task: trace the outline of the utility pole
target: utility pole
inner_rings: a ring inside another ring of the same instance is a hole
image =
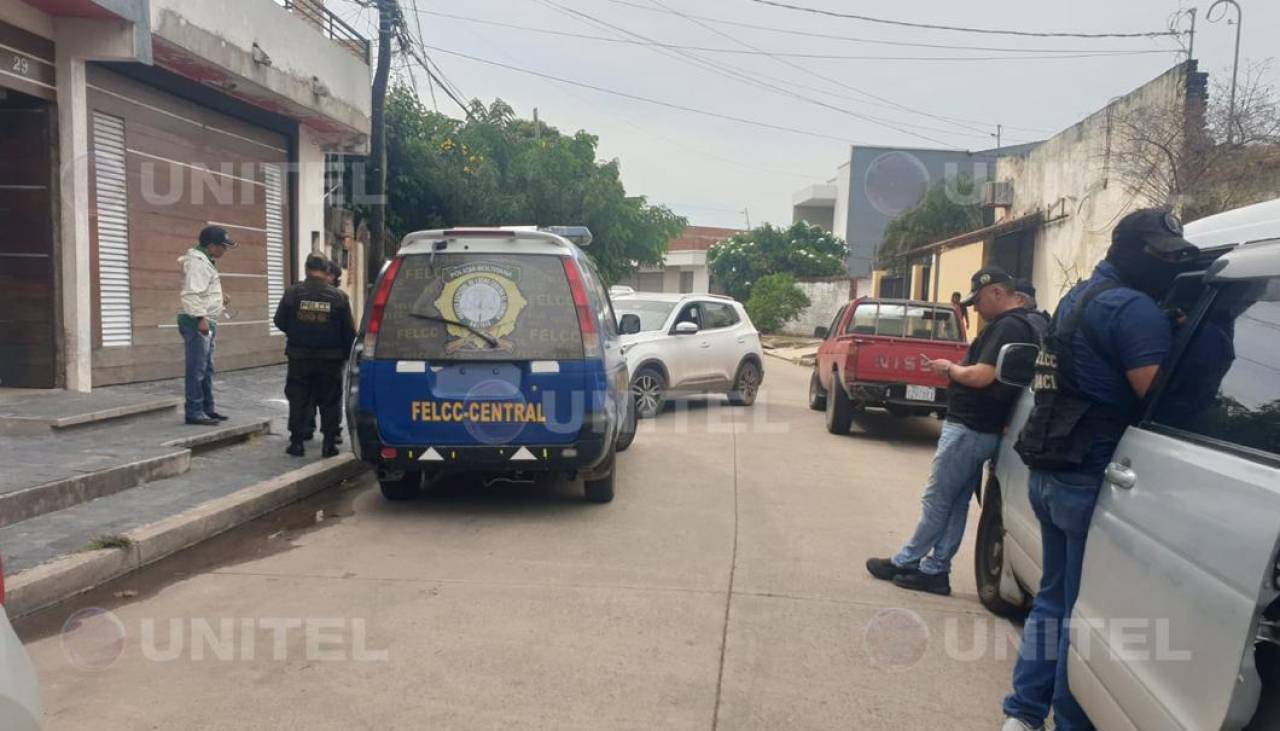
[[[1187,52],[1187,61],[1194,60],[1194,47],[1196,27],[1196,7],[1191,7],[1185,12],[1190,18],[1190,23],[1189,40]]]
[[[536,107],[532,109],[533,111],[534,136],[535,140],[540,140],[540,126],[538,110]]]
[[[996,141],[996,149],[999,150],[1002,146],[1002,124],[997,124],[996,127],[995,137]]]
[[[1206,14],[1206,19],[1210,22],[1217,22],[1227,16],[1225,7],[1216,20],[1213,16],[1214,10],[1221,6],[1229,5],[1237,11],[1235,47],[1228,115],[1227,145],[1233,144],[1236,125],[1235,103],[1236,97],[1242,18],[1242,10],[1236,0],[1216,0],[1209,8]]]
[[[375,284],[385,259],[386,219],[386,145],[385,104],[392,54],[392,30],[398,19],[398,0],[377,0],[379,20],[377,65],[372,88],[370,153],[369,164],[372,199],[372,208],[369,249],[366,253],[366,284],[370,289]]]
[[[749,208],[744,208],[742,211],[745,217],[746,223],[746,227],[748,231],[752,230],[749,213]]]

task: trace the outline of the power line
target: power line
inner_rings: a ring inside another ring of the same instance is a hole
[[[840,41],[895,46],[930,48],[953,50],[972,50],[1010,52],[1062,53],[1077,53],[1086,49],[1057,49],[1002,47],[927,43],[864,38],[763,25],[688,13],[688,17],[724,25],[783,34]],[[603,0],[618,5],[625,6],[649,12],[664,12],[674,15],[672,11],[660,9],[628,0]],[[1104,49],[1110,51],[1122,51],[1131,49]]]
[[[584,82],[564,78],[522,67],[482,58],[449,49],[423,44],[423,48],[476,62],[564,84],[589,89],[597,92],[672,109],[758,127],[797,134],[810,137],[832,140],[848,144],[851,143],[847,138],[749,119],[664,101],[620,91]]]
[[[942,25],[902,21],[795,5],[774,0],[750,0],[756,3],[779,8],[813,14],[909,28],[963,32],[979,34],[1031,37],[1082,38],[1088,39],[1101,38],[1155,38],[1183,35],[1182,31],[1167,30],[1147,32],[1127,33],[1041,32]]]
[[[856,118],[883,126],[903,134],[948,147],[956,146],[952,143],[903,128],[915,125],[906,125],[861,113],[800,94],[787,87],[760,81],[761,74],[748,72],[726,64],[702,58],[684,51],[655,47],[652,49],[669,55],[674,54],[685,60],[732,79]],[[604,27],[648,42],[652,39],[577,10],[559,4],[550,0],[538,0],[543,4],[582,19],[599,27]],[[793,86],[798,84],[783,81]]]
[[[644,46],[649,45],[665,48],[721,54],[773,56],[825,60],[869,60],[923,62],[934,61],[953,62],[962,61],[1045,60],[1176,53],[1175,49],[1124,50],[1102,51],[1082,51],[1078,53],[1041,52],[1028,49],[1029,55],[974,56],[901,56],[861,55],[812,53],[723,48],[687,45],[622,38],[615,38],[544,28],[540,28],[428,10],[415,10],[421,14],[446,18],[465,22],[556,36],[603,42]]]

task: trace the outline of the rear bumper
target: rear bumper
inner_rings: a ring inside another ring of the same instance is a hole
[[[851,399],[869,406],[883,406],[889,404],[943,411],[947,410],[947,388],[935,387],[935,397],[933,401],[910,400],[905,397],[907,383],[863,382],[855,382],[846,386],[846,390]]]
[[[354,427],[358,456],[365,462],[381,470],[396,471],[508,473],[517,472],[569,472],[590,471],[603,463],[607,455],[608,441],[604,435],[586,431],[574,442],[557,444],[439,445],[419,444],[386,444],[380,439],[375,417],[358,415]],[[396,451],[394,456],[382,454],[384,449]]]

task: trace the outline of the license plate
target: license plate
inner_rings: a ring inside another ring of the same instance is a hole
[[[931,402],[935,400],[936,393],[936,389],[933,387],[914,385],[906,385],[906,389],[905,396],[907,400],[918,401],[926,401]]]

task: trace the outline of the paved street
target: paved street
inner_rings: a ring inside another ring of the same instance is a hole
[[[867,556],[891,554],[913,526],[939,423],[930,419],[897,420],[879,412],[861,419],[847,438],[826,434],[821,415],[806,409],[807,370],[769,358],[764,394],[752,410],[699,401],[644,424],[634,446],[619,460],[618,498],[606,507],[584,503],[578,486],[449,485],[410,505],[383,502],[372,479],[339,487],[19,624],[44,683],[49,729],[497,729],[993,729],[1000,724],[999,702],[1010,682],[1013,627],[989,617],[974,596],[971,513],[970,536],[956,561],[952,598],[910,594],[870,578],[862,565]],[[113,645],[112,620],[98,615],[63,636],[66,617],[85,606],[110,609],[127,634],[122,645]]]

